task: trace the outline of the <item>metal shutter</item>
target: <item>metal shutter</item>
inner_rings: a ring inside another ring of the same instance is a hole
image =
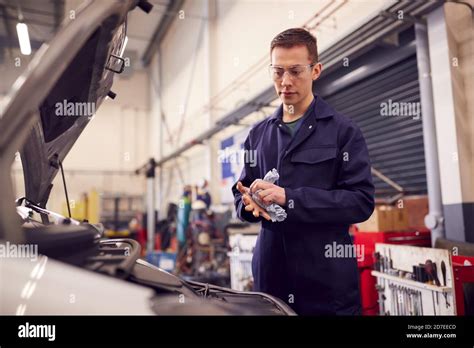
[[[400,116],[381,116],[381,103],[386,102],[390,99],[394,102],[420,102],[416,54],[411,56],[397,63],[329,95],[322,95],[325,100],[341,113],[352,118],[361,129],[365,137],[373,167],[398,184],[409,194],[426,194],[427,190],[421,117],[417,120],[412,117]],[[387,192],[395,192],[390,186],[378,178],[374,176],[377,197],[386,196]]]

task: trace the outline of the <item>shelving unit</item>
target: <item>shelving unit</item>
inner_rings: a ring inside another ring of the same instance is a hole
[[[103,223],[106,231],[105,234],[108,237],[126,237],[131,235],[128,227],[130,220],[134,218],[139,212],[143,212],[144,206],[144,199],[142,195],[111,194],[107,193],[99,194],[99,214],[100,222]]]
[[[448,293],[452,293],[454,288],[433,285],[425,283],[418,282],[413,280],[399,277],[380,272],[376,271],[371,271],[372,275],[378,278],[383,278],[390,281],[397,282],[404,285],[420,289],[423,289],[437,292]]]
[[[376,279],[376,288],[378,292],[379,315],[387,315],[407,316],[414,315],[456,315],[457,311],[451,255],[448,250],[411,246],[377,243],[375,249],[390,267],[386,272],[375,270],[370,272]],[[432,273],[440,280],[441,286],[395,275],[390,273],[402,272],[407,275],[413,273],[413,266],[423,264],[429,260],[436,265]],[[441,262],[446,265],[445,272],[440,271]]]

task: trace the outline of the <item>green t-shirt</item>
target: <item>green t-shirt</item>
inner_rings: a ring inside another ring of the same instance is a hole
[[[316,100],[316,98],[313,99],[313,100],[303,115],[303,116],[298,119],[294,121],[288,122],[283,122],[288,128],[291,132],[291,136],[294,137],[304,119],[312,112],[314,104]]]
[[[284,124],[288,127],[293,137],[297,129],[299,124],[300,124],[304,117],[302,117],[294,121],[290,122],[284,122]]]

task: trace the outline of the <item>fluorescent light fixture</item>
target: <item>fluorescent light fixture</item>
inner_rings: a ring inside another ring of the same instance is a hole
[[[27,25],[24,23],[18,23],[16,27],[17,32],[19,41],[20,49],[21,53],[24,55],[30,55],[31,53],[31,48]]]
[[[128,36],[125,36],[125,37],[122,48],[121,47],[120,57],[123,57],[123,54],[125,50],[126,46],[128,42]]]

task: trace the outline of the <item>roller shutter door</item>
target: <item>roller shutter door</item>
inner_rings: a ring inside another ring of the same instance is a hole
[[[340,112],[352,118],[361,129],[365,137],[373,167],[398,184],[409,194],[427,194],[426,175],[423,142],[421,106],[419,120],[414,116],[381,116],[381,103],[400,102],[420,103],[416,55],[412,55],[397,63],[329,95],[322,95],[324,99]],[[377,197],[382,197],[395,192],[390,186],[378,178],[374,176]]]

